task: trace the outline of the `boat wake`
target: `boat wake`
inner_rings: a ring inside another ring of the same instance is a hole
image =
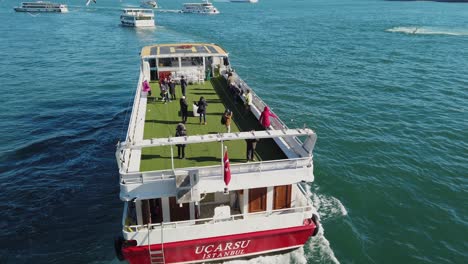
[[[305,246],[286,254],[267,256],[262,256],[247,260],[235,260],[224,262],[231,264],[260,264],[269,263],[280,264],[287,263],[304,264],[308,263],[308,259],[313,262],[322,263],[332,263],[339,264],[340,262],[335,256],[329,242],[324,235],[324,229],[322,224],[319,232],[316,236],[311,238]],[[336,198],[320,194],[317,194],[318,189],[313,192],[309,189],[308,191],[314,206],[317,209],[320,216],[321,224],[331,219],[348,215],[347,211],[341,202]]]
[[[424,27],[410,26],[408,27],[395,27],[385,30],[388,32],[393,32],[409,34],[428,35],[442,35],[463,36],[468,36],[468,30],[457,30],[444,28],[432,27]]]

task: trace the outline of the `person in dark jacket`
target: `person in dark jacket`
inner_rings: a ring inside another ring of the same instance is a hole
[[[171,99],[172,100],[176,100],[175,83],[173,79],[171,74],[169,74],[168,79],[168,83]]]
[[[186,96],[187,81],[184,78],[184,76],[181,76],[180,85],[181,85],[182,95],[185,96]]]
[[[185,124],[187,120],[188,116],[188,103],[186,101],[185,96],[181,96],[183,97],[180,100],[180,112],[181,110],[182,123]]]
[[[168,95],[166,80],[164,79],[162,80],[161,80],[159,84],[160,84],[160,89],[161,101],[164,101],[164,103],[168,103],[166,102],[170,101]]]
[[[199,101],[196,104],[198,107],[197,113],[199,114],[200,122],[201,125],[202,123],[202,116],[203,118],[203,124],[205,125],[207,124],[206,119],[206,109],[208,105],[204,97],[202,96],[201,96]]]
[[[254,161],[254,155],[257,143],[259,142],[259,139],[255,138],[253,139],[246,139],[247,145],[247,161]],[[252,132],[254,131],[253,129]]]
[[[184,125],[185,124],[179,123],[176,128],[176,132],[175,136],[178,137],[187,136],[186,129]],[[186,145],[184,144],[177,144],[178,152],[178,158],[180,159],[184,159],[185,157],[185,149]]]

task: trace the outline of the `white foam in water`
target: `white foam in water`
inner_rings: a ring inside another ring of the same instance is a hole
[[[306,264],[307,260],[305,256],[304,250],[302,247],[289,253],[277,255],[266,256],[262,256],[254,258],[247,260],[235,260],[223,262],[229,264],[267,264],[265,263],[272,264],[286,264],[290,263],[299,264]]]
[[[235,264],[264,264],[268,263],[279,264],[285,264],[289,263],[300,264],[306,264],[308,259],[314,260],[312,262],[325,263],[333,263],[338,264],[340,263],[335,256],[328,240],[325,238],[323,226],[320,226],[320,230],[316,236],[311,238],[308,244],[304,245],[310,250],[306,254],[303,247],[300,248],[289,253],[278,255],[257,257],[249,260],[233,260],[224,263]],[[332,218],[345,216],[348,214],[346,209],[340,201],[334,197],[318,194],[316,189],[313,194],[309,186],[306,190],[311,198],[314,206],[317,210],[321,221],[325,221]]]
[[[317,210],[320,216],[321,221],[325,221],[332,218],[346,216],[348,213],[346,209],[343,205],[337,198],[320,194],[316,194],[319,192],[316,189],[313,193],[308,189],[309,196],[311,197],[313,205]]]
[[[385,30],[388,32],[395,32],[409,34],[431,35],[443,35],[464,36],[468,36],[468,30],[461,30],[444,28],[432,27],[426,27],[411,26],[407,27],[396,27],[389,29]]]
[[[315,237],[312,237],[308,244],[311,253],[310,253],[314,261],[314,262],[323,263],[333,263],[338,264],[340,263],[337,258],[336,258],[328,240],[326,238],[325,239],[323,226],[322,225],[319,231]]]

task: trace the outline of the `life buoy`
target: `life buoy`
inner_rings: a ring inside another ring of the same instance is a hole
[[[122,247],[124,240],[125,239],[121,236],[120,236],[114,239],[114,246],[117,258],[121,261],[123,261],[125,259],[122,252]]]

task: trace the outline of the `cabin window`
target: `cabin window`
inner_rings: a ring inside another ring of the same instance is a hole
[[[153,18],[152,17],[140,16],[135,19],[137,20],[152,20]]]
[[[156,59],[154,58],[150,58],[152,59],[148,59],[148,62],[151,68],[155,68],[156,66]]]
[[[159,58],[159,66],[162,67],[178,67],[179,65],[178,58]]]
[[[202,66],[203,64],[203,58],[201,57],[182,57],[181,59],[181,63],[182,67],[193,66]]]

